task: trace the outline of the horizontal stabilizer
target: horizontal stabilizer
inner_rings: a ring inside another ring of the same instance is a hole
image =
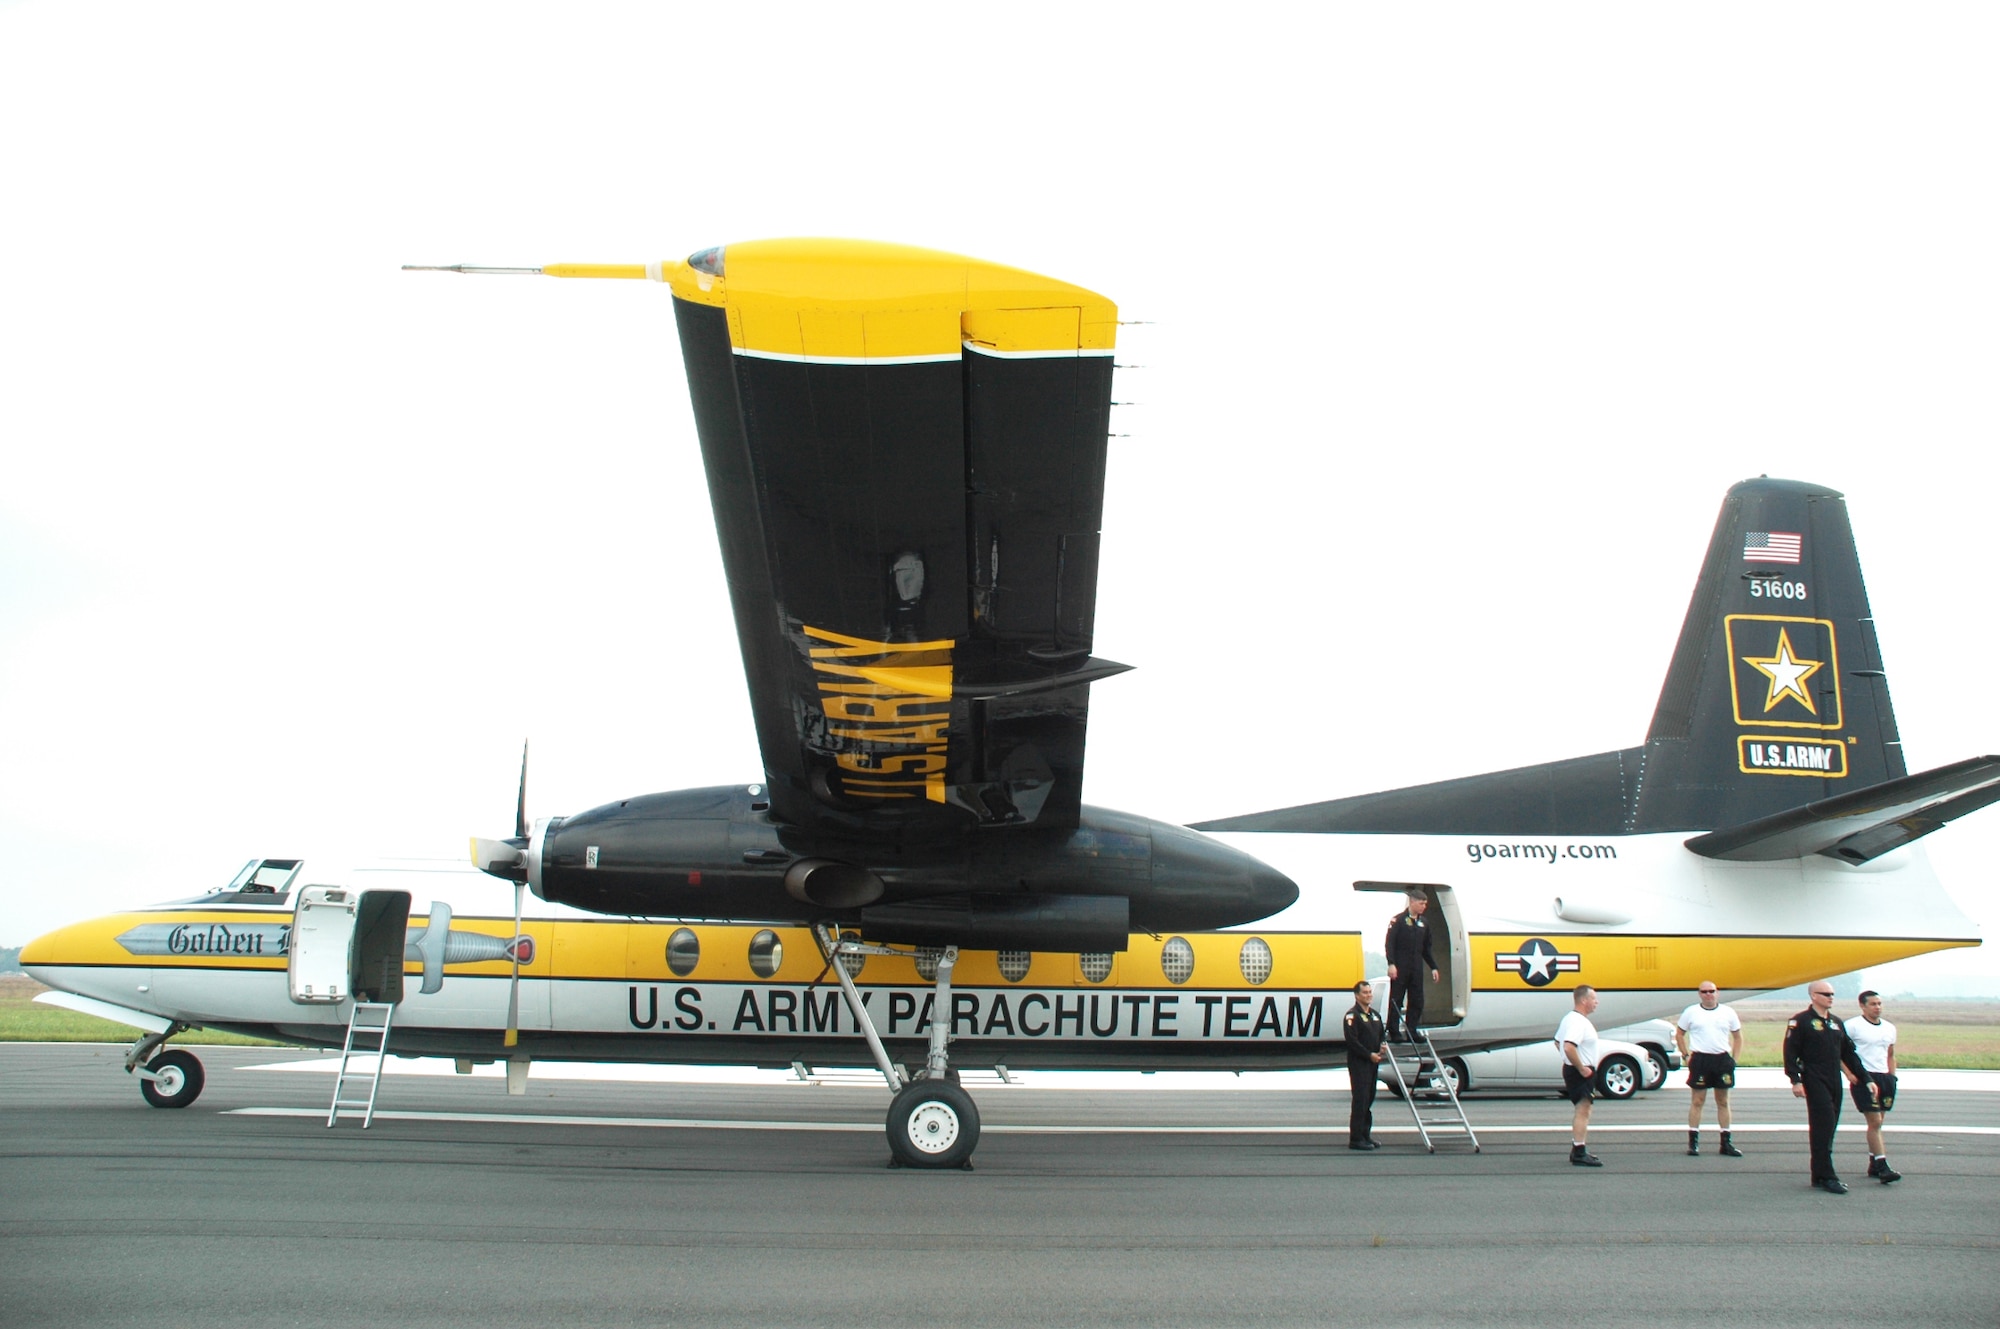
[[[1819,853],[1851,863],[1864,863],[1942,827],[1946,823],[2000,799],[2000,756],[1985,756],[1884,782],[1686,840],[1687,848],[1705,857],[1738,861],[1779,861]]]

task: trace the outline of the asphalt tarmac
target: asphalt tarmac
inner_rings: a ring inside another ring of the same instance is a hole
[[[972,1172],[891,1171],[881,1129],[887,1092],[856,1075],[851,1083],[698,1083],[536,1076],[517,1098],[497,1078],[388,1074],[374,1126],[324,1126],[331,1074],[271,1067],[324,1059],[268,1049],[199,1048],[209,1079],[200,1101],[178,1112],[146,1108],[113,1046],[0,1044],[0,1325],[865,1325],[1176,1324],[1768,1325],[2000,1323],[2000,1093],[1956,1090],[1986,1076],[1904,1090],[1888,1145],[1904,1182],[1869,1182],[1857,1116],[1839,1144],[1849,1197],[1809,1190],[1803,1108],[1782,1088],[1737,1090],[1739,1161],[1716,1156],[1712,1111],[1701,1158],[1684,1156],[1686,1091],[1670,1087],[1595,1110],[1600,1171],[1567,1166],[1567,1106],[1552,1098],[1475,1098],[1469,1109],[1485,1150],[1422,1151],[1400,1103],[1377,1102],[1379,1153],[1345,1150],[1346,1095],[1236,1080],[1225,1088],[1046,1088],[973,1082],[986,1129]]]

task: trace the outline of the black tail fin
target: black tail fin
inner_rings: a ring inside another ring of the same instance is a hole
[[[1843,495],[1822,486],[1759,477],[1733,486],[1724,501],[1644,747],[1462,779],[1196,824],[1197,829],[1405,834],[1482,833],[1610,834],[1733,827],[1907,774]]]
[[[1842,494],[1821,486],[1762,478],[1736,484],[1724,501],[1647,739],[1637,830],[1731,825],[1907,774],[1851,526]]]

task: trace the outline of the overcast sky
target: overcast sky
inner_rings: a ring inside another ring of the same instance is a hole
[[[833,234],[908,241],[1026,267],[1105,292],[1126,318],[1107,499],[1096,652],[1138,668],[1094,690],[1088,800],[1184,821],[1618,748],[1642,739],[1720,498],[1733,481],[1766,472],[1847,492],[1912,769],[2000,750],[1993,501],[2000,472],[2000,186],[1995,177],[2000,12],[1987,5],[1200,7],[195,5],[0,5],[0,942],[15,944],[67,920],[220,885],[246,857],[304,852],[461,854],[466,834],[509,832],[520,741],[532,735],[531,813],[564,813],[647,790],[754,780],[760,771],[665,289],[650,285],[402,274],[400,263],[642,261],[766,235]],[[2000,921],[1996,810],[1932,837],[1933,855],[1970,915]],[[2000,973],[1996,947],[1927,971]]]

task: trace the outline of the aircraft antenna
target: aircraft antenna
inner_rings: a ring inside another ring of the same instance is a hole
[[[558,263],[538,267],[518,266],[489,266],[465,264],[441,265],[401,264],[402,271],[431,271],[457,273],[463,275],[536,275],[565,278],[644,280],[665,281],[664,267],[661,263],[640,264]]]
[[[449,265],[417,265],[405,264],[400,269],[404,271],[437,271],[467,274],[502,275],[544,275],[541,267],[517,267],[483,266],[461,264]]]

